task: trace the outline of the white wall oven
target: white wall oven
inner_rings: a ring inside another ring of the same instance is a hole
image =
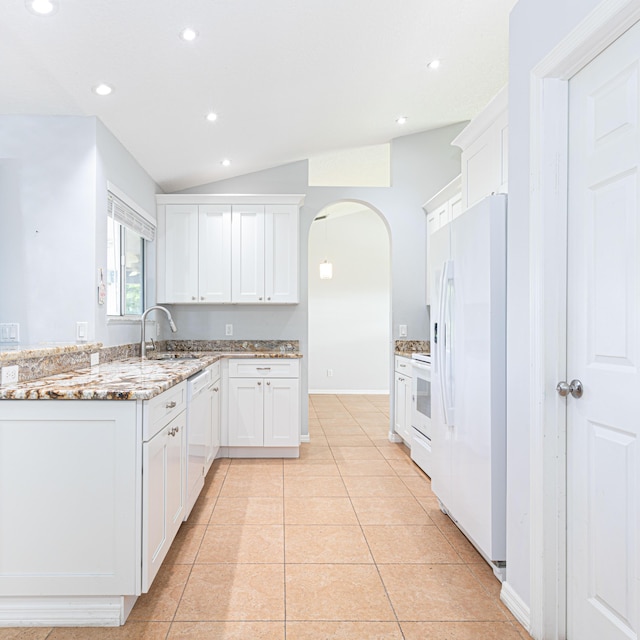
[[[413,460],[427,475],[431,476],[431,361],[430,354],[413,354],[412,359],[413,374],[412,381],[412,407],[411,414],[412,436],[411,456]]]

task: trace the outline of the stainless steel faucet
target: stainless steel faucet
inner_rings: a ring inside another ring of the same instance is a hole
[[[170,327],[173,333],[177,332],[177,328],[168,309],[160,305],[156,305],[151,307],[144,311],[141,317],[141,357],[145,359],[147,348],[146,343],[145,328],[145,324],[146,318],[149,313],[154,310],[162,310],[167,316]]]

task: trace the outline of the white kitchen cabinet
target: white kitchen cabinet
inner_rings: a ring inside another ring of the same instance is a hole
[[[298,208],[294,205],[246,205],[233,207],[232,228],[232,301],[239,303],[298,303]]]
[[[507,193],[508,183],[508,96],[507,87],[504,87],[485,108],[454,140],[452,144],[461,148],[462,182],[462,211],[466,210],[490,194]]]
[[[220,361],[211,366],[213,383],[210,396],[211,410],[211,423],[206,447],[205,460],[205,475],[207,474],[220,449],[221,443],[221,399],[222,393],[221,386]]]
[[[148,591],[184,518],[186,494],[186,411],[183,410],[148,441],[143,444],[143,547],[142,592]]]
[[[408,447],[411,447],[412,442],[411,419],[412,403],[411,401],[412,379],[411,375],[412,371],[411,359],[400,356],[395,356],[395,363],[394,387],[395,395],[394,422],[394,430],[403,440]]]
[[[158,208],[159,229],[158,238],[158,301],[168,303],[214,303],[231,301],[231,205],[207,204],[194,204],[186,202],[178,204],[168,204]]]
[[[245,359],[234,359],[229,362],[228,399],[228,444],[230,448],[242,447],[253,448],[280,448],[299,447],[300,435],[300,409],[299,362],[294,359]]]
[[[181,194],[157,196],[158,208],[158,301],[168,303],[210,304],[215,303],[240,303],[263,304],[295,303],[299,301],[298,281],[299,261],[299,209],[303,201],[303,195],[233,196]]]
[[[431,280],[430,248],[431,236],[462,213],[462,176],[459,175],[423,205],[426,215],[426,250],[425,297],[427,306],[431,304],[430,284]]]

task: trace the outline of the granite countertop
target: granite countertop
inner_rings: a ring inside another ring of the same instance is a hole
[[[153,355],[144,360],[139,357],[113,361],[93,367],[86,367],[41,378],[10,385],[0,386],[0,400],[66,399],[77,400],[148,400],[179,383],[222,358],[302,358],[300,353],[265,352],[249,353],[217,353],[209,352],[191,353],[197,357],[188,359],[180,358],[177,352],[169,352],[177,354],[169,359],[154,359]]]

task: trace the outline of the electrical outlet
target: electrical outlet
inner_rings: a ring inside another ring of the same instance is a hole
[[[19,366],[17,365],[12,366],[2,367],[0,380],[2,384],[10,384],[17,383],[19,376]]]
[[[326,372],[327,377],[332,377],[333,375],[333,370],[331,369],[327,369],[327,374]]]
[[[91,367],[98,366],[99,364],[99,354],[100,353],[96,352],[95,353],[91,353],[90,358],[90,363]]]
[[[231,324],[226,324],[225,327],[225,335],[228,336],[232,336],[233,334],[233,325]]]

